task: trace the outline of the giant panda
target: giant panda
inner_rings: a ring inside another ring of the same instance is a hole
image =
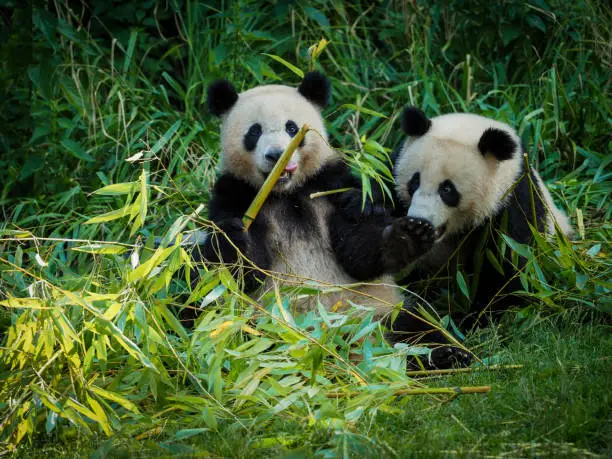
[[[321,111],[328,102],[331,89],[328,79],[320,72],[308,72],[298,88],[282,85],[264,85],[239,93],[227,80],[217,80],[208,89],[208,110],[221,118],[221,173],[214,186],[207,215],[217,228],[200,248],[195,258],[232,266],[237,279],[243,279],[245,291],[258,297],[278,287],[308,284],[312,288],[321,287],[319,296],[298,299],[292,304],[302,311],[313,308],[318,300],[326,308],[349,301],[374,308],[376,318],[388,317],[393,309],[403,301],[401,292],[390,274],[427,251],[433,242],[434,230],[429,224],[406,217],[398,218],[373,214],[356,215],[351,210],[361,198],[361,182],[351,173],[350,169],[329,145]],[[242,217],[277,160],[303,124],[308,124],[311,129],[297,149],[248,231],[244,231]],[[432,366],[447,366],[458,358],[466,361],[468,354],[445,344],[438,353],[432,354]],[[341,291],[325,292],[325,287],[342,286]],[[311,193],[333,191],[313,199]],[[352,191],[335,192],[347,188]]]
[[[435,241],[431,249],[416,260],[412,273],[404,280],[411,284],[437,274],[452,284],[456,281],[456,269],[462,269],[468,273],[467,282],[476,283],[468,307],[479,316],[488,311],[502,311],[519,300],[510,293],[521,288],[516,270],[521,268],[512,263],[508,248],[504,257],[499,255],[500,231],[520,243],[526,244],[532,241],[533,234],[530,225],[551,235],[558,229],[568,237],[573,232],[568,218],[553,202],[550,194],[536,170],[525,165],[524,150],[521,140],[514,129],[501,122],[474,114],[460,113],[442,115],[430,119],[418,108],[406,107],[402,114],[402,129],[407,136],[394,156],[394,175],[399,202],[399,214],[429,222],[435,229]],[[496,259],[497,267],[486,254],[487,248]]]
[[[202,255],[208,261],[217,261],[230,265],[243,264],[238,277],[244,279],[246,291],[261,294],[279,285],[296,285],[306,282],[324,287],[343,284],[348,289],[339,293],[320,295],[319,300],[328,308],[341,300],[374,306],[377,318],[388,314],[402,298],[388,271],[392,271],[398,263],[395,251],[389,250],[391,256],[385,257],[381,250],[364,252],[359,244],[363,238],[353,220],[344,217],[343,204],[347,198],[342,192],[315,198],[310,198],[311,193],[358,187],[359,183],[342,160],[329,145],[321,111],[330,97],[330,83],[322,73],[309,72],[297,88],[281,85],[263,85],[240,93],[226,80],[217,80],[208,89],[208,107],[210,112],[221,117],[221,174],[215,183],[208,209],[208,216],[219,230],[208,239],[202,248]],[[311,128],[298,148],[248,231],[244,231],[242,217],[277,160],[303,124],[308,124]],[[416,257],[428,250],[433,234],[432,227],[408,226],[404,223],[396,228],[411,241],[407,259]],[[374,274],[361,272],[357,265],[373,263],[382,268]],[[381,240],[385,222],[371,221],[367,229],[373,229]],[[298,302],[300,309],[312,307],[312,301]]]

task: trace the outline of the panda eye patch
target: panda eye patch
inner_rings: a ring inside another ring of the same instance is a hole
[[[460,194],[454,185],[451,180],[446,180],[439,184],[438,192],[442,200],[447,206],[454,207],[458,206],[460,199],[461,195]]]
[[[285,128],[286,132],[292,137],[294,137],[297,133],[299,129],[297,125],[294,121],[290,120],[286,122]]]
[[[408,193],[412,196],[417,191],[420,186],[420,173],[416,172],[411,178],[408,183],[407,188]]]
[[[256,124],[251,125],[249,129],[245,135],[243,140],[244,146],[247,151],[253,151],[255,148],[260,137],[262,133],[262,126],[258,123],[254,123]]]

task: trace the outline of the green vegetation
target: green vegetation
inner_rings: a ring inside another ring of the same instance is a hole
[[[440,456],[500,454],[566,457],[612,454],[610,415],[610,313],[612,309],[610,170],[612,11],[605,1],[449,2],[154,2],[57,2],[29,9],[11,0],[2,6],[2,64],[0,196],[0,449],[20,455],[201,455]],[[406,356],[423,351],[405,345],[392,350],[381,338],[382,331],[367,313],[314,311],[305,316],[293,315],[290,306],[292,295],[310,293],[307,286],[255,302],[243,294],[225,269],[207,270],[193,291],[188,286],[189,254],[179,243],[190,231],[210,229],[205,210],[218,156],[218,122],[204,111],[205,89],[217,77],[227,77],[241,89],[278,81],[296,86],[301,70],[322,69],[333,81],[333,103],[326,116],[332,142],[361,175],[386,185],[385,156],[401,138],[396,119],[406,102],[420,106],[430,115],[458,111],[475,112],[514,124],[526,140],[531,163],[539,169],[556,200],[567,209],[577,230],[575,241],[537,239],[534,247],[510,246],[531,260],[520,278],[530,299],[529,306],[507,314],[501,325],[472,332],[464,342],[488,364],[523,364],[520,368],[417,379],[405,375]],[[489,394],[400,396],[398,389],[492,385]],[[176,311],[202,309],[193,329],[178,321]]]

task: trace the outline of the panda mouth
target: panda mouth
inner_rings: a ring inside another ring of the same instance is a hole
[[[441,239],[445,233],[447,229],[447,223],[445,223],[437,227],[435,231],[435,236],[437,240]]]
[[[279,177],[276,183],[282,185],[291,181],[295,172],[297,169],[297,163],[291,160]],[[269,176],[270,172],[264,174],[266,178]]]

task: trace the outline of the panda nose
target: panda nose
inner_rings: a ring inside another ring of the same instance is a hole
[[[283,152],[284,151],[278,148],[274,148],[267,151],[264,156],[267,161],[274,162],[274,163],[278,161],[281,156]]]

